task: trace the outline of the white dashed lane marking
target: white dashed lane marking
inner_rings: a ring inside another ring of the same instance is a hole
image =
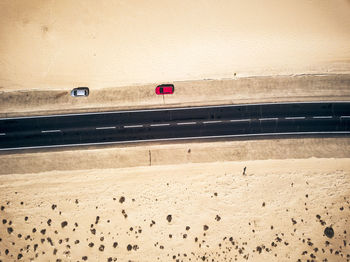
[[[181,123],[177,123],[177,125],[192,125],[197,123],[195,122],[179,122]]]
[[[232,122],[248,122],[252,120],[250,119],[238,119],[234,120],[235,119],[231,120],[228,121]]]
[[[278,120],[278,118],[259,118],[260,121],[273,121]]]
[[[144,126],[142,125],[132,125],[128,126],[124,126],[124,128],[139,128]]]
[[[45,130],[41,131],[41,133],[54,133],[61,132],[61,130]]]
[[[151,124],[150,126],[155,127],[164,126],[168,126],[171,124]]]
[[[98,130],[109,129],[113,129],[117,128],[113,126],[111,127],[99,127],[95,128]]]
[[[7,134],[5,133],[0,133],[0,136],[5,136]]]
[[[306,119],[306,117],[285,117],[286,120],[295,120],[302,119]]]
[[[313,116],[314,119],[328,119],[332,118],[332,116]]]
[[[210,124],[219,123],[223,121],[204,121],[203,124]]]

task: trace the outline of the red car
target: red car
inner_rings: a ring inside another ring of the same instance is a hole
[[[174,93],[174,85],[172,84],[163,84],[158,86],[157,86],[155,90],[155,91],[157,95],[172,94]]]

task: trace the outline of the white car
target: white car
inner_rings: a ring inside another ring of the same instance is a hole
[[[89,94],[89,88],[87,87],[77,87],[79,88],[74,88],[71,92],[71,96],[74,97],[87,97]]]

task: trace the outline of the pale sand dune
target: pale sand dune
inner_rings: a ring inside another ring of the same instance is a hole
[[[321,261],[326,258],[330,261],[348,261],[350,254],[350,220],[350,159],[311,159],[301,159],[227,162],[115,169],[70,171],[0,176],[0,223],[0,260],[13,262],[21,253],[23,262],[33,258],[37,261],[81,261],[85,255],[88,261],[141,261],[226,261],[246,261],[293,261],[310,259]],[[324,233],[325,227],[332,227],[335,236],[327,237]],[[243,167],[247,167],[245,176]]]
[[[28,2],[16,0],[3,0],[0,4],[0,85],[2,90],[57,89],[69,89],[78,85],[86,85],[94,89],[105,87],[111,87],[167,81],[231,78],[235,76],[317,73],[343,73],[350,72],[350,2],[345,0],[307,1],[303,0],[233,1],[162,1],[158,0],[142,1],[129,0],[125,1],[53,1],[35,0]]]

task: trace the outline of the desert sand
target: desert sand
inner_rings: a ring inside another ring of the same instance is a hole
[[[148,143],[113,145],[109,146],[85,147],[82,148],[76,147],[52,150],[33,150],[14,151],[9,153],[3,152],[0,155],[0,175],[35,173],[39,173],[53,171],[64,171],[98,169],[107,169],[150,166],[155,166],[200,163],[261,160],[282,159],[331,158],[350,158],[350,141],[346,136],[335,138],[323,138],[301,137],[290,139],[281,137],[280,139],[240,140],[213,141],[207,140],[187,141],[168,143]]]
[[[35,0],[25,3],[19,0],[3,0],[0,4],[0,84],[2,90],[57,89],[69,89],[76,86],[88,86],[94,89],[106,87],[124,86],[167,81],[174,81],[231,78],[238,76],[350,72],[350,3],[346,0],[305,1],[301,0],[235,1],[180,1],[162,0],[139,1],[132,0],[104,1],[55,1]]]
[[[5,261],[71,261],[202,261],[301,261],[312,260],[345,261],[350,260],[349,226],[350,208],[350,162],[349,138],[306,139],[293,139],[211,142],[159,145],[146,144],[141,147],[114,147],[106,149],[92,149],[50,152],[23,153],[12,155],[0,155],[2,169],[0,179],[0,260]],[[77,165],[75,159],[81,159]]]
[[[280,76],[239,78],[232,80],[208,80],[175,82],[175,93],[167,96],[157,96],[154,91],[156,84],[108,88],[103,88],[96,90],[91,90],[89,97],[79,98],[70,97],[70,89],[59,91],[39,91],[13,91],[0,93],[0,117],[6,117],[32,115],[59,114],[82,112],[88,112],[155,108],[232,104],[273,102],[338,101],[350,101],[350,74],[343,74],[339,75],[318,75]]]
[[[260,101],[298,101],[324,99],[349,99],[350,49],[350,5],[348,0],[279,1],[275,0],[259,1],[174,1],[169,0],[133,1],[90,1],[78,0],[73,2],[65,0],[57,1],[33,0],[27,3],[17,0],[2,0],[0,6],[0,117],[20,115],[62,113],[78,111],[90,111],[186,105],[241,103]],[[154,91],[155,85],[167,82],[175,83],[176,91],[172,97],[155,96]],[[87,98],[77,99],[70,97],[70,90],[78,86],[89,86],[91,95]],[[316,75],[316,79],[307,80],[294,77],[307,74]],[[254,79],[258,76],[281,76],[276,79]],[[320,76],[330,76],[320,80]],[[329,89],[329,82],[334,84]]]
[[[0,260],[5,261],[85,261],[260,261],[288,261],[307,260],[350,261],[349,229],[350,223],[350,166],[349,158],[327,159],[311,158],[305,159],[271,160],[172,165],[115,169],[70,171],[55,171],[32,174],[14,174],[0,176],[1,225],[0,230]]]

